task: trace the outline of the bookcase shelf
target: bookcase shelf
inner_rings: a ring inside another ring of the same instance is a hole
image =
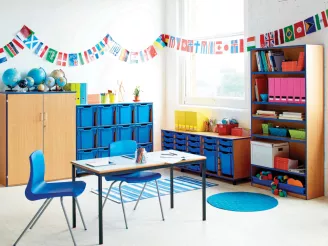
[[[300,180],[303,184],[304,188],[302,193],[292,192],[287,194],[305,199],[313,199],[324,195],[324,94],[323,65],[323,45],[298,45],[296,46],[286,46],[270,48],[253,49],[251,52],[251,114],[251,140],[255,141],[268,140],[289,142],[289,155],[291,159],[299,160],[300,164],[304,166],[305,170],[305,174],[296,173],[273,168],[262,167],[260,163],[256,163],[252,164],[251,172],[254,177],[257,171],[264,170],[271,171],[275,174],[285,174]],[[301,104],[296,103],[270,102],[256,101],[255,88],[255,83],[260,77],[267,81],[271,78],[277,79],[282,78],[305,78],[305,94],[306,102]],[[270,51],[283,51],[286,60],[298,60],[300,52],[304,52],[305,62],[305,66],[304,71],[286,72],[259,72],[257,67],[256,52],[261,51],[267,52]],[[262,125],[265,121],[271,123],[275,126],[286,127],[290,129],[297,129],[304,128],[306,132],[306,137],[304,140],[287,137],[279,137],[270,135],[262,134]],[[253,116],[258,110],[262,110],[284,112],[297,112],[305,115],[304,121],[280,119]],[[252,185],[261,188],[269,189],[269,185],[262,185],[252,180]]]

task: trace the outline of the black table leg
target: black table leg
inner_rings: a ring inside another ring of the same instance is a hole
[[[98,209],[99,227],[99,243],[100,245],[103,244],[103,218],[102,201],[102,176],[100,175],[98,175]]]
[[[76,202],[74,197],[72,197],[72,220],[73,220],[72,222],[73,226],[71,227],[76,228]],[[74,165],[72,165],[72,182],[75,182],[76,174],[76,169]]]
[[[173,173],[173,167],[171,167],[170,170],[170,196],[171,204],[171,208],[174,208],[174,188]]]
[[[204,161],[206,160],[202,161],[202,165],[201,169],[202,173],[202,208],[203,212],[202,213],[203,217],[203,221],[207,220],[206,219],[206,161]]]

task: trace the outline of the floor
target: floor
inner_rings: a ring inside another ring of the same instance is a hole
[[[137,211],[133,211],[133,203],[126,204],[129,228],[125,229],[121,206],[111,202],[107,203],[104,212],[104,245],[109,246],[134,245],[138,246],[177,245],[181,246],[188,245],[256,246],[260,245],[273,246],[279,245],[304,246],[312,245],[319,246],[328,246],[328,198],[322,198],[306,201],[290,197],[286,198],[278,198],[280,204],[275,208],[268,211],[253,213],[245,213],[231,212],[217,209],[207,204],[207,222],[202,222],[201,217],[201,190],[175,194],[175,209],[170,209],[168,196],[161,198],[164,205],[165,223],[161,219],[160,209],[157,198],[140,201]],[[0,206],[0,246],[12,245],[21,232],[41,205],[41,202],[31,202],[25,199],[24,193],[25,187],[0,188],[1,201]],[[56,199],[52,203],[33,229],[27,232],[20,242],[20,246],[60,246],[73,245],[70,237],[60,205],[60,200]],[[88,191],[97,186],[97,179],[91,176],[82,178],[87,184],[87,190],[79,199],[87,225],[88,230],[84,232],[81,222],[78,217],[78,228],[73,230],[78,246],[85,246],[98,245],[97,196]],[[231,191],[253,191],[268,194],[270,192],[251,187],[248,183],[240,184],[236,186],[227,183],[211,180],[209,181],[218,182],[219,186],[207,189],[207,196],[220,192]],[[71,219],[71,199],[67,198],[65,204]],[[186,175],[176,171],[175,175]],[[163,175],[168,177],[168,172],[164,171]]]

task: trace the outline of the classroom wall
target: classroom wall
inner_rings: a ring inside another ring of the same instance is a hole
[[[1,14],[0,31],[0,46],[7,44],[21,28],[25,24],[36,32],[36,36],[49,46],[59,51],[70,52],[79,52],[90,48],[98,42],[108,33],[120,44],[126,49],[138,51],[147,48],[164,30],[165,7],[164,0],[140,0],[136,1],[126,0],[58,0],[54,1],[34,0],[2,0],[0,10]],[[74,82],[88,82],[88,93],[98,93],[112,89],[116,89],[117,80],[123,80],[125,91],[125,101],[132,101],[133,97],[132,93],[135,86],[140,85],[142,89],[141,100],[154,102],[155,143],[159,149],[160,131],[162,124],[161,118],[165,108],[165,98],[163,93],[165,81],[165,55],[162,51],[159,55],[147,63],[135,65],[125,63],[107,53],[98,60],[84,66],[63,68],[69,81]],[[43,67],[49,73],[58,67],[38,57],[26,48],[15,58],[6,63],[0,65],[0,75],[5,70],[12,67],[17,68],[24,76],[33,67]],[[2,84],[0,89],[4,90]]]

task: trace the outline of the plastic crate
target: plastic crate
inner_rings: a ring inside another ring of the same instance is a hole
[[[186,151],[186,146],[184,145],[175,144],[175,149],[181,151]]]
[[[270,180],[261,180],[255,176],[252,176],[252,181],[253,183],[265,186],[270,187],[272,182],[274,181]]]
[[[115,118],[114,120],[115,112],[115,108],[117,108],[113,105],[106,105],[102,106],[98,106],[97,109],[97,125],[100,126],[105,126],[114,125],[115,123]]]
[[[217,151],[213,150],[208,150],[204,149],[204,156],[206,156],[206,169],[209,171],[213,172],[217,172],[218,170],[218,164]]]
[[[174,149],[174,143],[170,143],[164,142],[163,145],[164,149]]]
[[[76,116],[77,122],[77,127],[90,127],[95,126],[95,107],[93,106],[84,106],[82,107],[77,107],[76,114],[78,115]]]
[[[205,137],[203,137],[203,139],[204,143],[211,144],[216,144],[217,142],[217,138]]]
[[[225,152],[231,153],[232,151],[232,147],[228,147],[221,145],[220,144],[219,149],[220,151]]]
[[[80,160],[93,159],[97,157],[98,150],[80,150],[78,151],[77,152],[77,159]]]
[[[262,126],[262,130],[263,134],[269,134],[269,128],[272,128],[273,126],[273,124],[271,123],[263,123]]]
[[[107,148],[103,148],[105,149],[98,149],[98,158],[109,157],[109,149]]]
[[[96,137],[97,129],[93,128],[88,128],[86,129],[78,129],[77,132],[77,148],[80,149],[88,149],[95,148],[96,146]]]
[[[97,136],[98,143],[98,147],[108,147],[110,143],[114,142],[115,141],[115,137],[116,127],[100,127],[97,132],[98,138]]]
[[[152,142],[152,128],[153,128],[152,124],[140,124],[142,125],[137,125],[135,128],[136,137],[136,141],[139,143],[147,143]]]
[[[193,141],[200,141],[200,136],[198,135],[188,135],[187,138],[188,136],[188,140]]]
[[[174,138],[167,137],[163,137],[163,141],[169,143],[174,143]]]
[[[135,127],[133,126],[117,126],[117,134],[116,132],[117,141],[126,140],[133,140],[134,136],[134,131]]]
[[[291,137],[292,138],[305,140],[306,136],[306,132],[305,129],[289,129],[289,133]]]
[[[204,143],[204,149],[211,150],[216,150],[216,146],[217,148],[216,144],[212,144]]]
[[[184,169],[196,172],[200,172],[201,168],[200,170],[200,165],[187,165],[182,167],[184,168]]]
[[[133,105],[129,104],[126,104],[122,105],[117,105],[116,108],[116,124],[131,124],[133,119]]]
[[[166,131],[161,131],[163,132],[163,136],[171,138],[174,138],[174,132]]]
[[[185,140],[187,136],[186,134],[180,133],[175,133],[175,138],[178,139]]]
[[[144,149],[148,152],[152,152],[153,150],[153,144],[138,144],[138,147],[141,148],[146,148]]]
[[[305,194],[305,190],[307,190],[303,187],[295,186],[289,184],[279,183],[278,186],[278,188],[286,191],[294,193],[303,195]]]
[[[218,132],[219,135],[230,135],[231,133],[231,129],[239,126],[237,125],[239,124],[217,124]]]
[[[191,147],[195,147],[200,148],[200,142],[199,141],[193,142],[195,141],[188,141],[188,146]]]
[[[152,104],[137,104],[135,107],[135,123],[147,123],[151,122],[151,116],[152,108]]]
[[[175,138],[175,143],[178,144],[182,145],[186,145],[186,140],[176,139]]]
[[[188,146],[188,152],[190,153],[199,155],[200,153],[200,148],[198,147],[194,147]]]
[[[219,142],[220,145],[229,147],[233,145],[231,144],[233,144],[231,140],[228,140],[220,139]]]
[[[288,129],[284,128],[279,128],[269,127],[269,134],[273,136],[283,137],[287,137]]]
[[[230,177],[233,173],[232,166],[232,159],[233,157],[231,153],[225,153],[220,151],[219,154],[221,166],[221,173],[225,175],[230,175]]]
[[[236,128],[232,128],[231,131],[231,135],[234,136],[243,136],[243,128],[235,127]]]

